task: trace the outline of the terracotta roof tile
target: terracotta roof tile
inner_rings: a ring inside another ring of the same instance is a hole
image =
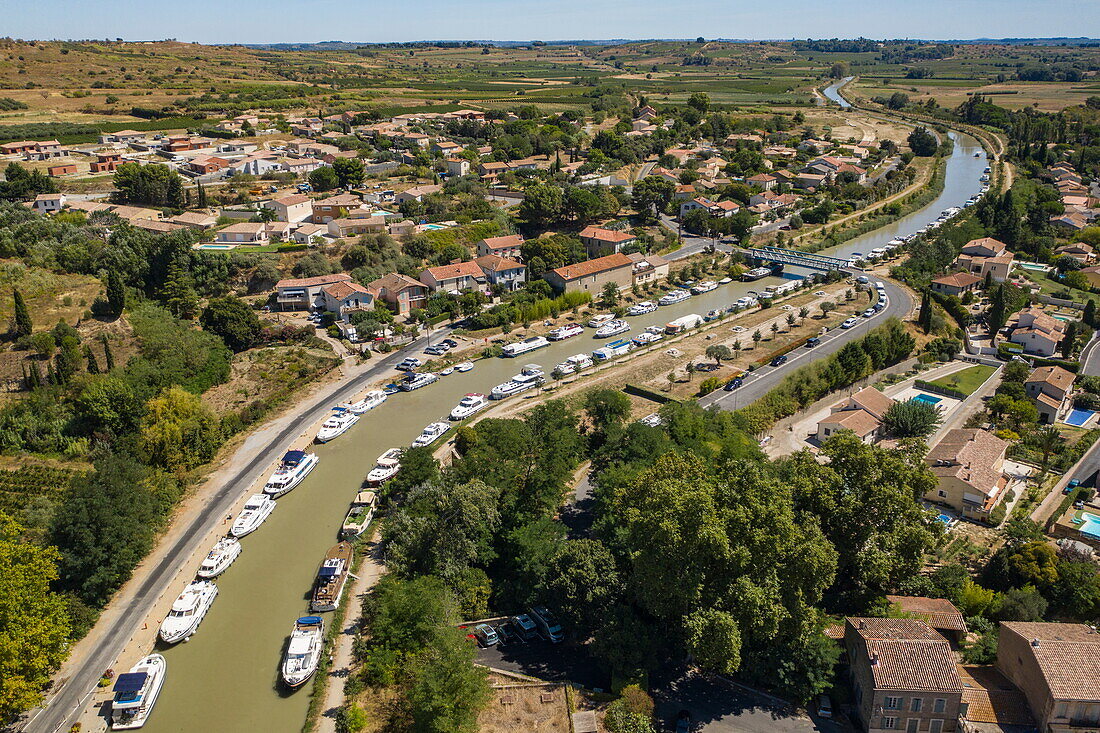
[[[1002,622],[1000,634],[1014,633],[1026,640],[1028,651],[1033,654],[1054,700],[1071,700],[1094,701],[1100,700],[1100,633],[1083,624],[1028,622]]]
[[[634,264],[627,255],[620,253],[616,253],[606,256],[554,269],[552,272],[559,276],[562,280],[568,281],[587,276],[623,267],[630,267]]]

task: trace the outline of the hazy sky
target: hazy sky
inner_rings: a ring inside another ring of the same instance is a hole
[[[3,35],[27,39],[124,38],[128,40],[173,38],[210,43],[344,40],[365,42],[455,39],[525,40],[532,39],[684,38],[707,37],[772,39],[813,37],[934,38],[1100,36],[1100,0],[788,0],[779,3],[744,0],[426,0],[411,2],[360,0],[193,0],[180,4],[131,0],[55,0],[45,3],[4,1]]]

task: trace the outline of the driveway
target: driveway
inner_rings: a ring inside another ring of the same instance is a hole
[[[552,644],[541,639],[536,639],[529,642],[511,642],[486,648],[478,648],[475,662],[486,666],[551,681],[570,681],[591,690],[609,690],[610,678],[596,659],[588,652],[587,648],[574,646],[567,641],[560,644]]]

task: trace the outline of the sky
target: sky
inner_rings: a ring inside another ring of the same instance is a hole
[[[779,2],[740,0],[419,0],[413,3],[372,0],[190,0],[183,4],[129,0],[56,0],[46,3],[3,1],[2,35],[25,39],[123,38],[127,40],[157,40],[169,38],[206,43],[252,43],[341,41],[370,42],[425,40],[520,40],[696,38],[770,39],[851,37],[956,39],[1017,37],[1100,36],[1100,0],[786,0]]]

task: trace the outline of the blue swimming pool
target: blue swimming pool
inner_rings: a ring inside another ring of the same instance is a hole
[[[1072,426],[1081,427],[1091,419],[1095,413],[1094,411],[1079,409],[1073,409],[1064,421],[1067,424]]]
[[[1084,511],[1081,515],[1083,521],[1079,528],[1081,533],[1094,538],[1100,538],[1100,516],[1095,515]]]
[[[922,393],[920,393],[912,398],[912,401],[921,402],[931,405],[936,405],[942,401],[942,398]]]

